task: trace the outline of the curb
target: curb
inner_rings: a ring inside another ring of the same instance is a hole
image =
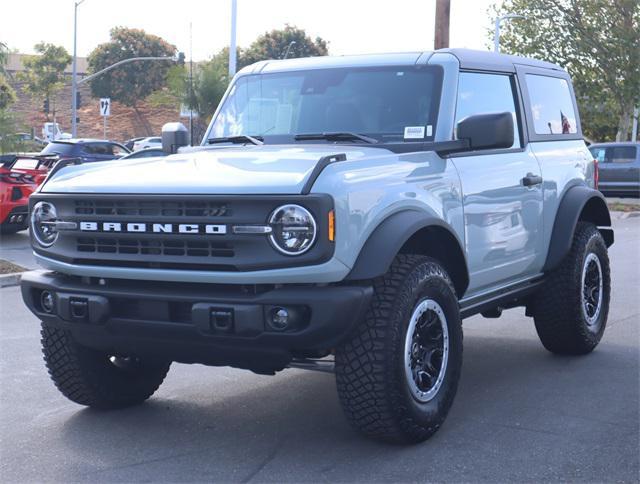
[[[22,273],[11,273],[9,274],[0,275],[0,288],[15,286],[19,285],[21,279]]]

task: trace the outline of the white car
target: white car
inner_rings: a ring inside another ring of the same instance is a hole
[[[133,143],[133,151],[137,151],[142,149],[153,148],[162,148],[162,141],[161,137],[147,137]]]

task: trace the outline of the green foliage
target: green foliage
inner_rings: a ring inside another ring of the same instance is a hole
[[[2,154],[12,152],[16,150],[17,142],[16,138],[12,135],[16,132],[16,123],[12,113],[5,109],[0,109],[0,153]]]
[[[581,114],[583,130],[586,136],[595,140],[610,140],[617,135],[622,139],[627,139],[634,105],[640,104],[640,1],[635,0],[503,0],[493,6],[493,15],[501,15],[511,13],[524,15],[527,19],[503,23],[500,40],[502,52],[528,56],[556,63],[567,69],[572,76]]]
[[[16,96],[15,92],[8,82],[3,74],[0,74],[0,110],[6,109],[16,101]]]
[[[8,56],[9,52],[8,47],[5,43],[1,42],[0,43],[0,73],[2,74],[6,74],[5,67],[6,64],[8,60]]]
[[[95,97],[109,97],[126,105],[135,107],[138,101],[145,98],[166,84],[166,75],[172,63],[165,61],[139,61],[123,65],[105,73],[90,81],[92,93]],[[91,52],[88,58],[90,72],[96,72],[110,66],[119,61],[135,57],[151,57],[172,56],[176,53],[176,48],[161,38],[139,29],[133,29],[122,27],[116,27],[110,31],[110,41],[99,45]]]
[[[167,77],[168,90],[184,104],[191,107],[200,114],[201,119],[208,122],[215,111],[230,81],[228,74],[229,47],[225,47],[221,50],[208,61],[199,63],[194,66],[193,93],[194,98],[190,99],[189,76],[189,67],[188,63],[182,68],[177,66],[170,71]],[[290,48],[288,58],[328,55],[328,42],[318,37],[314,40],[309,37],[304,30],[287,25],[284,29],[271,31],[260,36],[246,49],[239,48],[237,52],[237,62],[238,70],[255,62],[262,60],[282,58],[291,42],[296,41]]]
[[[259,37],[245,50],[241,50],[238,59],[238,64],[240,68],[258,61],[268,59],[279,59],[283,58],[290,44],[288,58],[310,57],[317,56],[324,56],[328,54],[328,42],[319,37],[314,40],[309,37],[304,30],[287,24],[284,29],[274,30],[267,32]]]
[[[64,70],[70,63],[72,59],[64,47],[42,42],[37,44],[34,48],[37,54],[32,56],[25,56],[23,60],[24,71],[18,74],[18,78],[25,83],[25,90],[33,96],[41,99],[52,98],[64,85]]]
[[[223,51],[199,67],[197,75],[194,80],[194,107],[203,119],[210,120],[222,98],[230,81],[228,73],[228,49],[223,49]]]

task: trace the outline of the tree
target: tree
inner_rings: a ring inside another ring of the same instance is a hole
[[[37,54],[32,56],[25,56],[23,60],[24,71],[18,74],[18,78],[25,82],[25,90],[35,97],[39,98],[40,100],[49,99],[55,104],[55,95],[64,85],[64,71],[71,61],[71,57],[64,47],[48,43],[40,42],[33,47]]]
[[[6,64],[8,56],[8,50],[6,44],[0,42],[0,111],[7,109],[12,104],[16,101],[16,97],[15,92],[8,82],[5,76],[5,71],[4,67]]]
[[[260,36],[246,49],[237,49],[238,69],[259,61],[283,58],[288,49],[288,58],[320,56],[328,55],[328,42],[319,37],[314,40],[309,37],[303,29],[287,25],[282,30],[273,30]],[[195,107],[200,115],[209,119],[215,111],[230,81],[228,74],[229,47],[225,47],[209,61],[198,66],[198,72],[194,80],[194,89]]]
[[[99,76],[90,82],[92,94],[96,97],[108,97],[133,108],[142,124],[150,134],[150,127],[137,108],[137,103],[165,85],[167,73],[171,65],[168,61],[139,61],[120,66]],[[110,32],[110,41],[97,46],[88,56],[88,63],[90,72],[97,72],[122,60],[137,57],[167,57],[175,55],[177,48],[156,35],[148,34],[144,30],[121,27],[115,27]]]
[[[503,0],[492,8],[496,16],[511,13],[523,15],[527,18],[506,24],[500,39],[503,52],[529,56],[557,63],[567,69],[572,77],[581,114],[583,130],[586,136],[596,140],[616,138],[624,140],[628,139],[633,109],[640,101],[640,2],[635,0]]]
[[[284,29],[278,29],[267,32],[259,37],[246,50],[240,50],[240,54],[238,57],[238,64],[240,68],[258,61],[269,59],[279,59],[283,58],[289,48],[288,58],[292,58],[322,56],[328,55],[328,42],[317,36],[314,41],[307,35],[305,30],[287,24]]]

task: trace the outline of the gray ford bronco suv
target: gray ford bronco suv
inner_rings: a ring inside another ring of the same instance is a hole
[[[26,274],[22,280],[22,298],[41,322],[44,357],[52,379],[64,396],[80,404],[107,409],[138,404],[151,396],[161,384],[173,361],[242,368],[270,375],[289,367],[335,372],[339,397],[348,420],[366,435],[392,441],[419,442],[437,432],[452,405],[462,368],[462,319],[477,314],[497,318],[505,308],[525,307],[545,348],[557,354],[583,354],[592,351],[603,336],[609,307],[610,277],[607,249],[613,242],[610,214],[597,186],[597,166],[584,143],[571,82],[566,72],[554,64],[494,53],[452,49],[420,53],[262,61],[237,73],[211,122],[201,147],[184,148],[184,127],[173,122],[163,130],[164,149],[178,152],[167,157],[63,166],[51,174],[30,201],[32,243],[36,259],[46,270]]]

